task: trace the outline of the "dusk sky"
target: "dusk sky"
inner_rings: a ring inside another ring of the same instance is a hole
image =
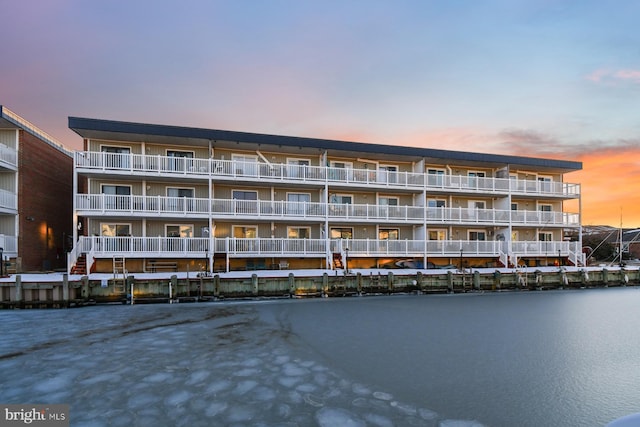
[[[583,225],[605,224],[640,228],[640,67],[640,1],[477,1],[275,0],[181,1],[0,0],[0,102],[72,148],[81,148],[81,138],[67,128],[67,117],[73,116],[412,146],[583,161],[584,170],[566,175],[568,182],[582,182]]]

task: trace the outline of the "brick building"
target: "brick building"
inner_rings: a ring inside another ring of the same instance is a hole
[[[12,111],[0,104],[0,246],[3,258],[9,261],[9,271],[23,272],[28,271],[46,271],[66,268],[66,253],[70,248],[72,232],[72,198],[73,164],[72,153],[52,137]]]

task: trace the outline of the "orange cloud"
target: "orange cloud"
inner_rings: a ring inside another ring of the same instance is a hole
[[[623,227],[635,227],[640,226],[640,192],[636,190],[640,180],[640,161],[634,161],[640,158],[640,148],[607,148],[600,151],[593,151],[578,157],[583,163],[583,170],[569,174],[566,179],[573,182],[580,182],[582,186],[582,208],[584,225],[607,225],[618,226],[622,218]]]

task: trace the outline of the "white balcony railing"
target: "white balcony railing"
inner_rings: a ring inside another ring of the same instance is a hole
[[[13,166],[17,166],[17,151],[14,149],[7,146],[3,144],[0,144],[0,161],[5,162]]]
[[[574,184],[533,180],[521,180],[504,178],[472,177],[461,175],[440,175],[412,172],[379,171],[370,169],[339,168],[327,166],[307,166],[195,158],[178,158],[174,157],[86,151],[74,153],[77,168],[82,171],[97,171],[120,174],[125,173],[146,176],[185,176],[197,178],[211,177],[217,180],[279,182],[296,183],[370,186],[380,188],[440,191],[444,192],[531,195],[541,195],[557,197],[578,197],[580,190],[579,184]]]
[[[427,224],[445,224],[456,223],[463,224],[506,225],[510,221],[515,225],[544,226],[579,226],[579,215],[574,213],[486,209],[402,206],[356,204],[331,204],[315,202],[265,201],[259,200],[213,199],[157,196],[91,194],[79,194],[76,198],[76,208],[80,215],[102,214],[136,216],[160,216],[185,215],[206,217],[210,215],[216,218],[248,216],[254,218],[322,219],[326,217],[330,219],[351,220],[391,221],[417,223],[422,223],[426,217]],[[2,199],[2,192],[0,192],[0,204]]]
[[[0,190],[0,209],[17,210],[17,195],[12,192],[4,190]]]
[[[323,239],[251,238],[201,238],[145,237],[125,236],[121,237],[81,236],[77,250],[78,254],[92,251],[98,256],[110,256],[114,254],[133,254],[153,256],[191,256],[204,257],[207,253],[224,252],[234,256],[285,255],[326,255],[328,242]],[[328,241],[329,252],[341,252],[348,249],[350,256],[434,256],[460,256],[462,251],[462,256],[498,256],[505,248],[506,242],[498,241],[452,240],[389,240],[367,239],[332,239]],[[551,257],[559,255],[566,256],[572,251],[578,251],[579,242],[543,241],[513,241],[512,252],[520,256],[546,256]]]
[[[512,248],[511,252],[520,257],[525,256],[550,257],[559,256],[563,257],[571,255],[569,253],[582,252],[578,242],[554,241],[514,241],[512,244]]]

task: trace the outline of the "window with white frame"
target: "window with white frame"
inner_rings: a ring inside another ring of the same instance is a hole
[[[381,240],[399,240],[399,229],[397,228],[380,228],[378,231],[378,239]]]
[[[193,231],[194,227],[193,224],[167,224],[165,227],[167,237],[189,238],[193,237]]]
[[[331,239],[352,239],[353,237],[353,230],[352,228],[342,227],[332,227],[330,230],[330,235]]]
[[[232,154],[233,168],[236,175],[240,175],[257,176],[258,168],[258,159],[256,155]]]
[[[539,186],[541,192],[551,192],[552,190],[552,181],[553,181],[552,177],[539,175],[537,179]]]
[[[233,236],[236,238],[257,238],[258,235],[257,230],[257,226],[237,225],[233,225]]]
[[[481,178],[485,178],[486,177],[486,173],[482,171],[468,171],[469,188],[470,187],[478,187],[481,183],[482,182]]]
[[[431,186],[441,186],[444,184],[444,180],[445,170],[443,169],[439,169],[429,168],[427,171],[427,184]]]
[[[131,233],[131,224],[127,223],[100,223],[101,231],[101,235],[105,237],[116,237],[129,236]]]
[[[287,174],[289,178],[303,178],[307,176],[308,169],[311,163],[309,159],[305,159],[287,158]]]
[[[167,157],[169,157],[167,167],[168,170],[175,171],[189,171],[193,169],[193,165],[194,151],[167,150]]]
[[[431,240],[446,240],[447,238],[447,230],[445,229],[429,229],[428,232],[428,239]]]
[[[379,165],[378,170],[378,181],[385,183],[393,183],[397,182],[397,178],[398,166],[392,165]]]
[[[232,190],[232,198],[234,199],[235,209],[236,213],[249,214],[258,212],[257,205],[258,195],[257,191],[237,190]]]
[[[108,168],[129,168],[130,166],[129,160],[131,151],[130,147],[116,146],[112,146],[104,145],[100,147],[102,152],[104,153],[104,166]]]
[[[131,186],[125,185],[105,184],[101,184],[101,192],[105,195],[104,198],[105,209],[127,210],[130,209],[130,204]]]
[[[352,204],[353,202],[353,195],[345,194],[333,194],[330,199],[330,203],[335,204]]]
[[[446,207],[446,200],[440,199],[428,199],[427,202],[427,207],[430,208],[442,208]]]
[[[305,209],[311,201],[311,193],[287,193],[287,205],[286,213],[294,215],[301,215],[305,214]]]
[[[332,168],[330,172],[329,178],[333,180],[337,180],[341,181],[353,179],[353,163],[344,161],[330,161],[330,167]]]
[[[468,239],[471,241],[486,241],[486,231],[482,230],[469,230],[468,233]]]
[[[388,206],[398,206],[399,202],[399,201],[398,197],[383,196],[379,196],[378,201],[379,205]]]
[[[300,227],[292,226],[287,228],[287,235],[289,239],[307,239],[311,238],[311,228],[309,227]]]
[[[538,235],[538,240],[541,241],[553,241],[553,233],[551,232],[539,232]]]

